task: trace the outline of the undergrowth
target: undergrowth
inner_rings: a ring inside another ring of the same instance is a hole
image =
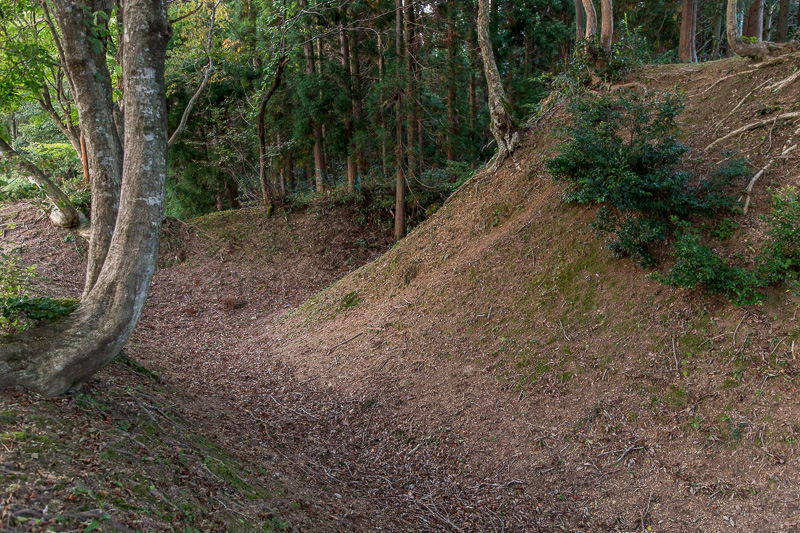
[[[732,159],[706,176],[699,177],[682,169],[682,159],[689,149],[677,140],[678,128],[675,120],[684,107],[678,96],[666,93],[636,93],[618,96],[585,94],[574,98],[568,108],[573,118],[566,130],[567,141],[561,153],[546,163],[556,179],[567,182],[564,201],[600,205],[593,228],[607,239],[607,246],[616,257],[632,256],[644,267],[654,267],[658,261],[652,250],[657,243],[674,238],[672,255],[678,260],[668,272],[651,274],[652,278],[668,285],[704,289],[707,293],[723,295],[736,305],[760,304],[764,298],[759,289],[782,283],[797,293],[800,288],[800,203],[795,187],[787,187],[774,193],[774,210],[764,218],[769,230],[761,250],[752,260],[756,267],[749,269],[729,261],[705,243],[698,221],[736,210],[737,202],[725,189],[748,176],[742,160]],[[726,218],[717,229],[704,232],[718,239],[730,237],[736,227]]]

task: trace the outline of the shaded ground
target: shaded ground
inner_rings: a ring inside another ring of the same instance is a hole
[[[79,397],[51,403],[15,392],[1,393],[3,435],[63,432],[73,460],[53,476],[74,472],[93,427],[104,428],[98,450],[124,445],[108,473],[88,474],[79,504],[55,497],[44,468],[62,448],[37,463],[24,440],[4,436],[0,479],[17,487],[4,493],[2,527],[9,528],[28,504],[40,513],[52,498],[60,515],[87,525],[98,518],[65,516],[102,509],[126,527],[146,529],[231,529],[236,520],[242,529],[440,531],[657,530],[668,531],[796,530],[800,504],[796,351],[800,350],[796,299],[777,289],[762,307],[742,308],[649,281],[642,269],[610,257],[587,227],[595,211],[560,204],[560,189],[546,177],[541,157],[554,149],[553,119],[546,119],[496,175],[479,177],[401,244],[366,266],[385,247],[343,213],[310,212],[267,219],[261,210],[220,213],[188,225],[168,220],[161,261],[145,314],[125,354],[160,375],[158,383],[128,364],[114,364],[86,388],[92,403],[81,408]],[[701,152],[713,139],[770,113],[798,109],[797,91],[769,87],[792,72],[797,60],[755,68],[745,61],[731,60],[702,65],[658,67],[640,74],[640,82],[653,88],[677,88],[691,95],[684,118],[687,142],[696,150],[689,163],[700,169],[725,157],[719,151]],[[68,296],[79,289],[81,272],[68,235],[41,222],[10,230],[8,237],[25,242],[24,254]],[[723,251],[731,254],[757,244],[764,227],[758,216],[770,209],[768,186],[796,183],[798,158],[780,158],[754,189],[751,211],[734,219],[740,225]],[[721,143],[746,155],[756,170],[781,151],[798,126],[776,122]],[[123,458],[158,492],[143,491],[131,513],[109,498],[117,470],[130,481]],[[247,487],[211,468],[217,456]],[[142,452],[169,466],[168,472],[146,469]],[[52,421],[37,421],[45,409],[55,409]],[[74,473],[65,493],[80,493]],[[181,460],[170,440],[191,455]],[[81,413],[65,426],[77,404]],[[44,262],[39,249],[53,250]]]

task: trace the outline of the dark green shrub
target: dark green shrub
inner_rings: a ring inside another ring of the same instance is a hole
[[[656,262],[650,249],[654,243],[669,238],[674,228],[672,217],[683,220],[692,215],[709,215],[718,209],[733,207],[734,199],[719,192],[739,175],[726,169],[704,180],[691,180],[698,185],[690,185],[691,174],[679,169],[683,155],[689,150],[677,140],[678,129],[675,119],[684,107],[680,98],[672,93],[646,94],[637,93],[618,97],[587,95],[576,99],[568,106],[573,119],[566,132],[570,140],[559,155],[547,162],[548,167],[555,178],[569,183],[564,195],[565,201],[590,204],[603,204],[594,227],[601,233],[609,236],[608,246],[616,256],[633,256],[644,266],[651,266]]]
[[[665,284],[693,289],[702,287],[709,293],[723,295],[736,305],[749,305],[761,303],[764,295],[757,293],[755,289],[763,286],[756,274],[744,268],[730,265],[709,247],[701,243],[701,235],[687,222],[679,222],[679,230],[674,244],[675,250],[672,255],[679,259],[667,274],[653,273],[651,277]]]
[[[709,247],[702,244],[700,234],[685,222],[681,223],[673,255],[679,260],[666,275],[653,273],[652,277],[668,285],[692,288],[702,287],[712,294],[721,294],[737,305],[749,305],[762,303],[764,296],[755,289],[782,283],[787,284],[796,294],[800,289],[799,279],[800,275],[800,199],[795,187],[787,187],[774,194],[774,210],[763,219],[769,224],[767,237],[757,258],[756,268],[751,271],[741,267],[730,265]]]

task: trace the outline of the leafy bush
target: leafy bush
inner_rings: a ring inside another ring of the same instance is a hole
[[[0,333],[7,335],[27,329],[43,321],[51,321],[71,313],[78,305],[78,300],[56,299],[44,297],[31,298],[28,294],[32,287],[32,283],[35,276],[35,266],[27,267],[23,266],[19,258],[11,253],[2,252],[0,256]]]
[[[668,285],[695,289],[701,286],[709,293],[723,295],[736,305],[749,305],[761,303],[764,295],[757,293],[755,289],[763,286],[756,274],[741,267],[730,265],[709,247],[701,243],[701,235],[687,222],[680,222],[673,255],[679,259],[666,275],[658,273],[652,274],[652,278]]]
[[[757,265],[753,271],[730,265],[709,247],[702,244],[699,233],[684,222],[680,224],[680,232],[675,244],[675,256],[679,259],[666,275],[654,274],[654,278],[668,285],[694,288],[701,286],[713,294],[721,294],[737,305],[749,305],[762,303],[764,297],[757,289],[785,282],[796,294],[800,288],[798,281],[800,274],[800,200],[796,187],[787,187],[773,194],[774,208],[771,214],[763,217],[769,226],[767,239],[757,257]]]
[[[570,140],[559,155],[546,163],[556,179],[565,181],[570,185],[564,194],[565,201],[590,204],[603,204],[594,227],[599,233],[609,235],[608,246],[616,256],[633,256],[645,267],[656,264],[651,250],[653,243],[669,238],[675,227],[672,216],[681,221],[692,215],[708,215],[721,208],[731,208],[735,200],[719,191],[740,175],[727,169],[691,186],[692,175],[679,169],[682,157],[689,150],[677,140],[678,129],[675,119],[683,108],[681,100],[674,94],[636,94],[615,97],[587,95],[574,99],[568,109],[574,118],[566,132]]]

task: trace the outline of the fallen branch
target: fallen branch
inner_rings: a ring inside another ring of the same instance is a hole
[[[777,158],[773,158],[760,170],[753,177],[750,181],[745,191],[745,203],[743,209],[743,214],[746,215],[750,204],[752,189],[756,182],[769,168],[775,160]],[[796,144],[785,149],[778,157],[783,157],[796,148]]]
[[[800,70],[790,76],[778,82],[774,83],[767,88],[774,91],[781,90],[799,78],[800,78]]]
[[[335,349],[355,339],[364,334],[364,331],[361,332],[335,345],[329,349],[326,355],[330,356]]]
[[[791,120],[800,117],[800,111],[797,111],[789,113],[785,113],[776,117],[754,122],[741,127],[716,140],[707,146],[705,149],[707,151],[722,142],[747,131],[761,127],[772,122],[776,122],[779,120]]]

